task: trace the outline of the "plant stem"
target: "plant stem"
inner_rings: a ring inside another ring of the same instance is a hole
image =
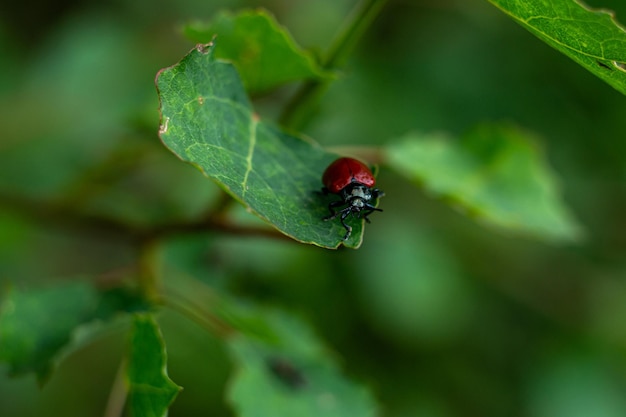
[[[115,377],[105,409],[103,417],[121,417],[123,414],[128,392],[125,381],[126,364],[126,360],[122,360]]]
[[[0,193],[0,207],[7,208],[31,219],[46,227],[61,228],[71,230],[78,234],[95,233],[100,238],[143,245],[153,239],[162,239],[174,235],[180,235],[202,233],[209,231],[246,236],[255,236],[271,238],[282,240],[291,240],[287,236],[270,227],[237,225],[221,218],[232,197],[226,195],[217,202],[215,207],[210,209],[208,215],[194,221],[187,221],[173,222],[143,227],[126,221],[105,215],[84,213],[74,207],[15,196],[5,196]]]
[[[356,45],[360,39],[376,18],[388,0],[363,0],[352,12],[345,24],[332,43],[327,55],[326,59],[323,64],[325,69],[332,69],[343,66]]]
[[[163,295],[163,300],[165,305],[197,323],[210,333],[211,333],[217,337],[225,338],[234,333],[234,329],[215,315],[200,308],[194,304],[190,298],[179,295],[172,292],[169,292]]]
[[[339,69],[344,65],[357,43],[379,14],[388,0],[362,0],[347,18],[345,23],[332,42],[326,56],[322,61],[322,68],[330,71]],[[325,93],[333,79],[329,77],[310,80],[304,83],[287,105],[279,121],[282,126],[288,129],[297,131],[303,127],[311,116],[321,96]]]
[[[138,273],[138,282],[141,291],[146,300],[154,304],[160,303],[159,266],[158,251],[159,243],[159,239],[153,238],[149,238],[142,241],[139,248]]]
[[[223,190],[220,188],[220,193],[213,205],[207,212],[205,219],[211,219],[221,218],[226,215],[235,202],[234,198]]]

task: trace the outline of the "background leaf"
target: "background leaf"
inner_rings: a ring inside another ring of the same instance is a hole
[[[161,417],[165,416],[170,405],[176,397],[181,388],[168,377],[166,368],[167,360],[165,346],[161,333],[157,324],[150,315],[140,314],[135,316],[131,337],[129,360],[127,373],[129,388],[129,402],[131,414],[136,417]]]
[[[236,371],[229,390],[228,397],[241,417],[269,417],[277,414],[303,417],[310,416],[375,416],[377,407],[369,392],[364,388],[348,380],[341,375],[331,355],[303,323],[282,313],[255,309],[247,312],[257,319],[262,319],[275,334],[271,340],[256,338],[249,333],[236,336],[229,340],[229,347],[236,365]]]
[[[623,394],[626,390],[626,234],[626,143],[624,133],[625,96],[573,61],[540,41],[486,0],[447,2],[389,2],[347,64],[345,74],[332,83],[305,132],[325,146],[379,146],[414,129],[425,132],[445,130],[455,139],[478,121],[507,119],[540,134],[548,159],[561,180],[562,194],[589,236],[575,248],[510,237],[479,226],[418,191],[383,164],[378,184],[387,194],[360,251],[327,251],[281,239],[241,236],[210,230],[170,236],[159,243],[172,248],[163,278],[176,288],[182,275],[235,296],[301,313],[342,359],[342,369],[373,387],[386,416],[568,416],[575,412],[614,417],[626,416]],[[0,17],[0,104],[3,133],[0,143],[0,293],[14,281],[20,290],[50,287],[60,282],[49,277],[77,276],[87,271],[116,276],[137,261],[137,241],[133,236],[75,222],[74,212],[115,219],[138,231],[197,222],[219,201],[220,188],[172,155],[155,137],[159,124],[153,79],[158,69],[178,61],[190,47],[174,30],[178,22],[211,18],[221,7],[267,7],[301,44],[327,49],[355,2],[294,0],[237,1],[157,0],[146,7],[142,2],[38,3],[38,14],[29,2],[7,2]],[[114,322],[95,340],[62,361],[42,391],[32,377],[9,378],[7,363],[0,363],[0,416],[100,416],[108,400],[108,390],[128,341],[128,331]],[[158,317],[167,341],[170,374],[184,388],[169,412],[173,416],[228,416],[234,413],[223,400],[233,362],[223,344],[199,325],[166,308]],[[264,115],[278,115],[292,90],[290,85],[255,101],[255,110]],[[586,0],[590,6],[612,8],[623,22],[626,4],[623,0]],[[84,330],[102,326],[82,325],[70,340],[72,351]],[[234,205],[233,218],[250,220],[244,206]],[[71,210],[49,213],[47,201]],[[31,198],[24,206],[13,203],[19,195]]]
[[[73,333],[77,327],[97,319],[108,320],[117,312],[139,310],[146,307],[137,296],[118,289],[100,293],[86,282],[76,281],[45,289],[26,292],[15,289],[11,290],[3,301],[0,313],[0,360],[10,364],[10,373],[14,375],[30,372],[35,372],[40,383],[46,380],[61,350],[69,343]]]
[[[561,201],[556,180],[536,142],[530,135],[510,126],[496,125],[485,125],[472,131],[457,142],[440,135],[410,135],[400,142],[387,148],[390,165],[402,172],[409,178],[420,183],[435,195],[442,196],[467,211],[470,215],[502,229],[534,235],[545,239],[561,241],[575,240],[581,237],[581,229]]]
[[[368,306],[366,313],[371,326],[386,337],[404,344],[422,347],[429,346],[441,346],[447,343],[455,343],[458,337],[465,332],[473,314],[473,292],[462,273],[457,261],[449,248],[441,244],[439,234],[424,228],[418,232],[407,227],[401,219],[396,218],[386,224],[385,231],[393,236],[393,250],[381,251],[376,249],[385,241],[384,237],[376,235],[367,240],[375,244],[361,250],[366,253],[356,267],[359,274],[359,296],[363,304]]]
[[[285,83],[305,79],[327,77],[331,75],[322,70],[312,55],[297,45],[287,29],[279,25],[273,16],[264,9],[244,10],[235,14],[225,11],[218,14],[208,23],[197,22],[186,25],[184,29],[186,36],[196,42],[209,43],[217,34],[217,43],[214,56],[232,61],[240,74],[247,91],[254,92],[266,91]]]
[[[513,0],[489,0],[540,39],[571,58],[622,93],[626,95],[626,32],[623,27],[616,22],[611,12],[604,10],[592,10],[578,0],[527,0],[523,1]]]
[[[276,127],[259,119],[252,111],[251,105],[232,65],[214,59],[214,46],[197,46],[179,64],[161,71],[156,79],[161,101],[162,125],[160,135],[164,144],[182,159],[195,165],[258,215],[285,234],[303,242],[330,248],[338,248],[345,231],[339,222],[325,222],[321,219],[328,214],[327,205],[336,196],[321,196],[318,192],[321,188],[321,176],[327,165],[338,156],[326,152],[314,143],[283,133]],[[363,220],[349,219],[354,228],[352,236],[344,243],[352,248],[361,244]]]

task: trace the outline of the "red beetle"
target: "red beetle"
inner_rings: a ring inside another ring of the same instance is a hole
[[[373,211],[383,211],[372,205],[371,201],[384,196],[384,192],[373,187],[375,183],[375,178],[369,168],[363,163],[355,159],[344,157],[336,160],[327,167],[322,177],[324,187],[321,191],[325,194],[331,193],[339,195],[341,200],[331,202],[328,206],[331,215],[322,220],[331,220],[339,216],[342,224],[347,231],[343,239],[347,240],[351,234],[352,228],[344,222],[349,213],[357,217],[362,216],[369,223],[370,221],[368,217]],[[338,211],[334,208],[345,206]]]

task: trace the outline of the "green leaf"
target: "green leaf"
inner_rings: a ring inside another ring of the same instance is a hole
[[[471,319],[476,302],[472,288],[451,249],[441,241],[441,232],[421,227],[419,233],[415,233],[415,229],[407,227],[406,220],[397,217],[386,222],[385,228],[388,235],[393,238],[393,246],[380,251],[380,245],[367,245],[360,254],[362,258],[355,266],[355,273],[359,278],[360,304],[368,306],[365,314],[376,332],[405,346],[412,345],[421,347],[452,344],[471,327]]]
[[[488,0],[499,8],[540,39],[571,58],[622,93],[626,95],[626,31],[615,20],[611,12],[603,10],[592,10],[581,2],[573,0]]]
[[[184,29],[186,36],[195,42],[208,43],[217,35],[218,42],[215,49],[215,57],[232,61],[239,72],[248,91],[253,92],[266,91],[285,83],[306,79],[327,77],[331,75],[320,68],[313,55],[298,46],[286,28],[280,26],[273,16],[263,9],[245,10],[237,13],[221,12],[209,23],[196,22],[186,25]]]
[[[70,341],[77,327],[96,320],[109,320],[116,312],[140,310],[146,307],[137,296],[119,289],[100,293],[86,282],[76,281],[50,288],[27,292],[11,289],[5,298],[0,309],[0,361],[6,362],[10,365],[9,374],[16,375],[34,371],[40,383],[44,383],[51,371],[55,361],[62,350]]]
[[[129,403],[131,415],[137,417],[161,417],[167,415],[167,410],[182,388],[176,384],[168,377],[166,366],[167,359],[164,341],[157,325],[152,316],[145,314],[137,314],[135,318],[131,335],[129,359],[127,374],[129,387]]]
[[[160,137],[164,144],[183,160],[193,164],[256,214],[285,234],[299,241],[329,248],[336,248],[342,243],[350,247],[358,247],[362,240],[363,219],[348,219],[354,229],[351,238],[344,243],[342,239],[345,232],[339,221],[324,222],[322,218],[328,214],[327,205],[337,196],[322,196],[317,193],[321,188],[321,176],[327,165],[338,156],[326,152],[315,143],[284,133],[276,127],[263,121],[254,113],[233,65],[214,59],[214,45],[198,45],[179,63],[160,72],[156,80],[161,102],[161,120]]]
[[[331,355],[303,323],[282,313],[256,310],[250,312],[258,319],[263,318],[276,336],[269,341],[264,338],[256,338],[246,333],[229,339],[229,348],[233,356],[237,370],[229,389],[228,397],[240,417],[270,417],[278,415],[306,417],[375,416],[377,407],[370,393],[365,388],[350,381],[341,375]]]
[[[411,134],[402,141],[387,148],[390,164],[409,178],[422,184],[424,188],[436,195],[444,197],[485,223],[507,230],[555,241],[571,241],[581,238],[582,231],[560,198],[556,179],[537,144],[529,134],[510,126],[486,125],[474,130],[457,142],[440,135],[425,135]]]
[[[32,371],[36,373],[40,383],[44,382],[52,368],[52,360],[69,341],[73,330],[81,324],[91,319],[91,313],[97,303],[95,291],[89,286],[83,283],[72,283],[34,292],[23,292],[16,290],[11,290],[3,303],[0,313],[0,360],[10,363],[10,374],[14,375]]]

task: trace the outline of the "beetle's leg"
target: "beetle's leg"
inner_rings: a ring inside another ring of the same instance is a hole
[[[367,217],[375,211],[380,211],[382,212],[384,210],[374,207],[368,203],[366,204],[365,205],[366,209],[365,207],[366,212],[364,212],[363,217],[366,221],[367,223],[371,223],[370,219]]]
[[[345,218],[350,214],[351,210],[345,209],[347,210],[342,211],[341,220],[342,225],[343,225],[347,232],[344,236],[343,241],[347,240],[350,236],[353,228],[345,223]]]
[[[367,203],[364,205],[365,209],[363,210],[367,210],[367,214],[365,215],[368,215],[375,211],[379,211],[382,212],[383,210],[379,208],[375,207],[368,203]]]
[[[385,195],[384,191],[380,190],[376,188],[374,189],[372,189],[371,192],[372,196],[377,199],[378,198],[385,196]]]
[[[329,203],[328,208],[331,214],[323,219],[325,221],[333,219],[343,212],[343,211],[336,212],[333,207],[337,207],[345,204],[344,201],[339,200]]]

